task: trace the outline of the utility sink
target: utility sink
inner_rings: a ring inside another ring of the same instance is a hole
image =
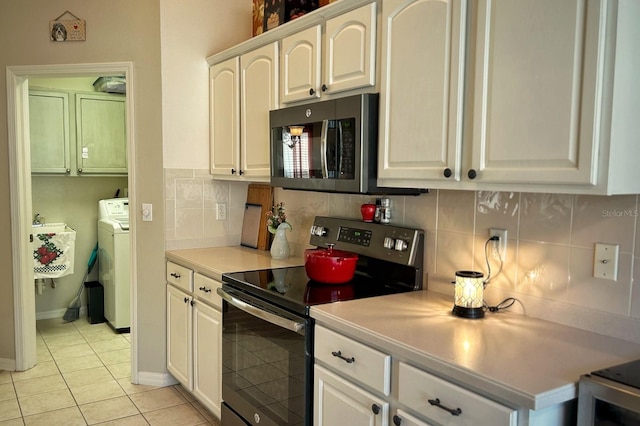
[[[59,223],[51,222],[53,223],[37,224],[32,225],[34,234],[45,234],[67,232],[76,232],[72,228],[68,227],[66,223]]]

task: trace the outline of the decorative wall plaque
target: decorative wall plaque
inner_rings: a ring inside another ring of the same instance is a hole
[[[65,12],[50,22],[50,40],[54,42],[75,41],[85,41],[86,37],[86,21],[80,19],[69,11],[65,11]]]

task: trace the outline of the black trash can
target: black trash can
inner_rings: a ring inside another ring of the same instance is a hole
[[[105,323],[104,314],[104,290],[102,284],[96,281],[92,281],[84,283],[87,295],[87,311],[88,309],[87,317],[90,324]]]

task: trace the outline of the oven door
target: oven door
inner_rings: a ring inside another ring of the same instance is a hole
[[[312,419],[312,329],[312,319],[296,315],[227,285],[217,290],[223,300],[223,324],[222,347],[223,372],[222,379],[222,396],[225,406],[249,425],[274,426],[311,425]],[[225,411],[221,422],[226,425]]]
[[[579,385],[578,414],[577,424],[582,426],[599,425],[640,425],[640,390],[593,375],[583,375],[580,379]]]

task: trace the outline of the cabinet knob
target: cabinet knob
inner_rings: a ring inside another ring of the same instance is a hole
[[[322,92],[326,92],[328,90],[328,86],[325,84],[323,84],[321,88]]]
[[[203,292],[208,293],[212,291],[212,290],[207,288],[203,286],[198,288],[200,289],[198,290],[205,291]]]
[[[244,171],[240,170],[238,171],[240,172],[238,172],[241,177],[244,173]]]
[[[184,303],[188,303],[189,302],[189,298],[188,297],[184,297]]]
[[[315,90],[312,88],[310,88],[309,91],[309,95],[312,96],[315,94]]]
[[[393,418],[393,422],[395,426],[401,426],[402,420],[398,415],[394,415]]]
[[[82,173],[83,171],[83,169],[82,168],[78,168],[78,173]]]
[[[195,300],[191,299],[190,304],[192,306],[196,305],[195,304]]]
[[[181,277],[179,273],[171,272],[173,273],[170,273],[171,276],[177,279],[179,279]]]
[[[236,173],[236,169],[232,168],[231,170],[231,174],[235,174]]]
[[[443,172],[444,177],[447,178],[451,177],[452,175],[452,170],[449,168],[445,168]]]
[[[372,404],[371,408],[373,413],[376,414],[376,415],[380,413],[381,406],[380,408],[380,406],[376,404]]]
[[[475,169],[470,169],[468,172],[468,178],[472,180],[476,178],[477,177],[477,173]]]
[[[70,172],[72,171],[68,168],[64,171],[68,174],[72,173]]]

